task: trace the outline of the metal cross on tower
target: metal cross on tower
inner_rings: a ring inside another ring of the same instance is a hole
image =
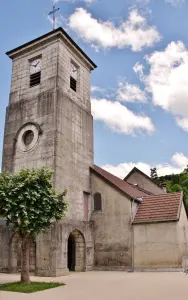
[[[53,30],[55,30],[56,24],[55,13],[61,8],[57,8],[57,10],[54,3],[53,8],[53,9],[49,14],[49,15],[53,15]]]

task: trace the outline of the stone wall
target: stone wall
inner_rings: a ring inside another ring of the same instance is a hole
[[[118,269],[122,267],[126,268],[131,266],[131,244],[131,229],[130,225],[131,215],[131,201],[115,188],[105,181],[100,177],[94,173],[92,173],[92,196],[96,193],[100,193],[102,197],[102,211],[93,212],[91,218],[94,223],[94,228],[95,258],[94,263],[95,267],[101,267],[104,269],[108,268],[113,269]]]
[[[54,130],[53,126],[54,122],[54,91],[48,91],[45,93],[39,94],[35,99],[29,100],[25,99],[13,104],[9,105],[7,109],[5,130],[4,135],[3,163],[3,171],[10,171],[17,172],[21,167],[28,168],[38,168],[42,166],[47,166],[53,169],[54,165],[54,159],[53,155],[54,151]],[[36,147],[31,151],[25,153],[20,151],[17,138],[17,134],[22,126],[29,122],[33,122],[40,126],[41,132],[39,137],[37,143]]]
[[[87,64],[85,60],[84,60],[78,55],[75,52],[67,43],[60,41],[59,40],[58,73],[57,86],[61,89],[62,93],[66,94],[70,98],[83,109],[91,113],[91,106],[90,97],[91,93],[90,78],[90,68]],[[75,63],[78,69],[77,90],[75,93],[70,87],[70,71],[72,62]]]
[[[57,124],[56,147],[56,157],[55,176],[56,188],[60,190],[67,188],[68,192],[66,198],[69,205],[68,217],[71,219],[80,220],[84,220],[84,192],[88,192],[88,205],[89,209],[88,220],[90,215],[91,207],[91,199],[90,195],[91,193],[90,172],[89,168],[92,164],[93,160],[93,120],[91,114],[87,111],[83,109],[66,95],[59,91],[58,90],[57,111]]]
[[[10,245],[11,233],[8,229],[8,228],[3,225],[0,225],[0,272],[7,272],[9,269],[9,253]]]
[[[68,239],[70,234],[76,230],[83,236],[85,242],[84,246],[83,251],[80,255],[84,255],[84,271],[88,271],[92,270],[93,266],[93,253],[94,249],[93,244],[93,238],[92,234],[93,226],[92,222],[79,222],[73,221],[70,223],[65,221],[51,229],[47,234],[42,235],[38,236],[37,241],[37,267],[36,274],[39,276],[60,276],[64,275],[68,273],[67,263],[68,257],[67,246],[68,248]],[[80,271],[79,267],[76,271]],[[79,264],[77,261],[77,267]]]
[[[2,166],[2,171],[18,171],[21,167],[36,168],[46,165],[53,169],[53,163],[54,126],[54,117],[56,78],[57,74],[58,56],[58,41],[52,41],[42,47],[41,44],[33,48],[28,52],[22,51],[13,59],[11,88],[10,92],[9,103],[6,113]],[[24,154],[17,151],[17,141],[15,140],[19,129],[27,122],[35,122],[42,128],[42,134],[35,150],[29,153]],[[30,75],[29,60],[38,56],[42,54],[41,84],[30,88]]]
[[[63,43],[59,38],[56,38],[44,43],[42,47],[40,43],[36,45],[28,51],[21,51],[13,60],[12,79],[9,106],[7,108],[4,140],[3,159],[3,171],[17,172],[20,168],[38,168],[46,166],[54,170],[53,182],[55,188],[59,191],[68,189],[67,200],[69,204],[68,218],[84,221],[88,221],[91,213],[91,189],[89,168],[93,163],[93,119],[91,114],[90,91],[90,67],[82,56],[77,53],[65,39]],[[40,133],[35,146],[31,151],[20,151],[19,142],[19,131],[25,124],[34,122],[40,129]],[[41,84],[31,88],[29,86],[29,59],[42,55],[41,80]],[[73,91],[70,87],[71,63],[75,62],[78,68],[78,87],[77,92]],[[88,193],[88,204],[89,210],[88,219],[86,220],[84,214],[84,192]]]
[[[45,276],[58,276],[64,274],[67,270],[67,240],[70,232],[76,229],[82,233],[86,243],[85,255],[85,268],[89,270],[93,265],[93,248],[91,223],[89,223],[91,211],[91,185],[89,168],[93,162],[93,119],[91,114],[90,91],[90,73],[91,67],[85,58],[65,38],[61,39],[59,34],[54,33],[51,37],[22,49],[13,55],[12,79],[9,103],[6,114],[2,171],[16,172],[22,168],[38,168],[46,166],[54,170],[53,181],[54,188],[58,191],[68,190],[66,198],[69,205],[69,209],[66,221],[52,229],[45,235],[36,238],[36,273]],[[41,79],[41,84],[30,88],[30,80],[29,61],[38,56],[42,56]],[[36,142],[32,149],[23,149],[23,128],[33,129]],[[73,62],[78,66],[78,88],[76,93],[70,89],[71,62]],[[89,218],[85,218],[84,193],[88,195]],[[1,252],[2,258],[6,260],[5,252]],[[10,254],[11,258],[14,262],[14,255]],[[6,240],[6,234],[1,237]]]
[[[39,276],[50,276],[55,277],[67,274],[69,271],[67,267],[68,251],[67,246],[69,235],[73,232],[77,232],[82,238],[83,236],[81,243],[79,243],[79,235],[77,241],[76,250],[78,254],[76,264],[76,271],[89,271],[93,269],[94,246],[93,243],[93,222],[73,222],[69,223],[65,221],[52,228],[45,234],[38,235],[35,241],[31,240],[30,245],[30,272],[34,273]],[[19,244],[19,239],[16,235],[12,238],[12,234],[6,226],[0,225],[0,272],[11,272],[15,273],[20,271],[21,255]]]
[[[2,224],[0,227],[0,272],[11,272],[16,273],[20,271],[21,269],[21,244],[19,236],[17,234],[13,234],[9,229],[9,228]],[[30,256],[29,254],[30,260],[29,259],[30,264],[30,272],[35,272],[36,264],[36,245],[34,240],[30,238]]]
[[[187,233],[188,235],[187,219],[184,208],[182,205],[179,221],[158,223],[144,224],[134,224],[134,258],[135,268],[140,269],[181,268],[182,266],[183,257],[187,255]]]
[[[145,190],[157,195],[158,194],[163,194],[165,193],[164,189],[158,186],[154,183],[148,178],[140,173],[140,172],[135,171],[128,177],[127,182],[128,182],[132,184],[138,184],[141,188],[145,189]]]

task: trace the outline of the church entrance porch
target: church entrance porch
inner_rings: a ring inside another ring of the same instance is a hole
[[[67,246],[67,266],[69,270],[69,271],[73,271],[84,272],[86,267],[85,268],[86,262],[85,244],[85,240],[83,235],[80,231],[76,230],[74,230],[69,236]]]

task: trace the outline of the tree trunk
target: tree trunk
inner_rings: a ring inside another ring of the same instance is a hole
[[[21,282],[24,283],[30,283],[29,268],[29,237],[28,235],[24,235],[26,236],[22,237],[21,248]]]

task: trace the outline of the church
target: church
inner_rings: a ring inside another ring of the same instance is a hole
[[[59,192],[68,190],[66,198],[68,205],[68,216],[47,232],[30,241],[30,271],[39,276],[59,276],[66,275],[69,271],[114,270],[130,271],[139,270],[174,270],[186,268],[188,260],[188,229],[187,212],[184,202],[182,192],[167,194],[165,188],[156,184],[143,172],[135,168],[122,180],[94,164],[93,139],[93,119],[91,111],[90,92],[90,76],[96,65],[61,27],[6,53],[12,61],[12,76],[9,103],[7,107],[4,136],[2,171],[16,172],[23,168],[38,168],[46,166],[54,171],[53,186]],[[16,273],[20,271],[20,245],[18,236],[12,236],[4,221],[0,219],[0,272]]]

